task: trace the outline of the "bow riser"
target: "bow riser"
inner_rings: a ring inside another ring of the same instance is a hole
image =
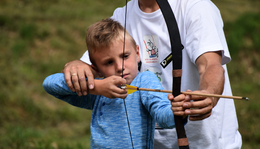
[[[168,0],[156,0],[161,10],[165,20],[168,30],[170,38],[172,55],[172,61],[173,71],[172,73],[173,77],[173,81],[172,92],[174,96],[175,97],[179,95],[180,95],[181,84],[182,68],[182,51],[183,47],[181,43],[180,36],[176,20],[173,12],[168,2]],[[185,133],[183,118],[180,116],[176,116],[174,115],[176,129],[178,140],[178,144],[180,149],[189,149],[189,145],[188,140],[186,136],[186,131]]]

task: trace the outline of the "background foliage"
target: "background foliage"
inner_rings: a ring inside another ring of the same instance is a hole
[[[99,0],[32,0],[0,0],[0,47],[1,51],[0,58],[0,83],[1,87],[0,94],[0,149],[40,149],[51,148],[56,149],[85,148],[89,148],[90,144],[90,132],[89,128],[91,115],[91,111],[86,110],[73,107],[48,95],[42,88],[42,82],[48,75],[61,71],[65,63],[72,60],[79,59],[86,49],[85,42],[85,33],[88,26],[95,22],[112,15],[114,9],[120,6],[123,6],[125,2],[121,0],[111,0],[107,1]],[[243,149],[257,148],[260,144],[260,134],[259,115],[260,101],[257,100],[257,94],[260,87],[260,25],[259,0],[212,0],[220,8],[225,24],[225,28],[226,36],[232,57],[232,62],[228,64],[230,78],[234,95],[241,95],[250,97],[250,102],[239,101],[235,101],[236,105],[240,131],[243,137]]]

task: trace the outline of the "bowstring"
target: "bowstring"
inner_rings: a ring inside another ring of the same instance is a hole
[[[123,54],[122,69],[122,77],[123,79],[124,64],[125,47],[125,42],[126,28],[126,24],[127,10],[127,0],[124,2],[126,2],[125,9],[125,15],[124,30],[124,34],[123,49]],[[125,99],[123,99],[124,103],[125,111],[128,125],[130,137],[131,139],[132,148],[134,149],[133,141],[131,131],[129,120],[126,106]]]

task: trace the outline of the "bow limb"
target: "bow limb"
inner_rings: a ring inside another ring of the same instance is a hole
[[[173,79],[172,92],[174,96],[175,97],[179,95],[180,95],[181,86],[182,66],[182,51],[183,47],[181,43],[180,36],[176,20],[173,12],[167,0],[156,0],[160,8],[165,19],[169,34],[171,43],[172,59],[173,72],[172,70]],[[178,140],[178,144],[180,149],[189,149],[189,145],[184,126],[184,122],[182,117],[180,116],[176,116],[174,115],[176,129]]]

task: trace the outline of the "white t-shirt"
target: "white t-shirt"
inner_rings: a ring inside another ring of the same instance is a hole
[[[183,68],[181,87],[181,91],[192,90],[198,90],[199,78],[198,69],[195,64],[196,59],[205,52],[214,51],[222,51],[222,63],[225,70],[225,81],[223,95],[232,95],[230,84],[226,67],[226,64],[231,60],[223,31],[223,22],[218,8],[209,0],[169,0],[169,2],[173,11],[177,21],[182,43],[184,47],[182,54],[183,54],[183,60],[182,64]],[[170,62],[165,69],[160,64],[171,52],[169,36],[167,28],[161,10],[158,10],[152,13],[145,13],[141,11],[138,5],[138,0],[132,0],[128,2],[126,26],[127,30],[134,39],[140,48],[140,55],[142,63],[141,71],[149,70],[153,72],[157,75],[165,89],[172,90],[172,65]],[[241,148],[242,142],[241,136],[238,130],[238,125],[234,103],[234,101],[230,99],[220,99],[217,105],[213,108],[212,115],[208,118],[201,121],[189,121],[185,127],[190,146],[191,149],[230,149]],[[173,148],[178,148],[177,138],[175,129],[171,130],[167,130],[169,135],[164,137],[155,134],[155,148],[156,146],[156,138],[159,142],[161,141],[167,146]],[[125,16],[125,7],[121,8],[117,8],[111,18],[115,19],[124,26]],[[88,52],[85,52],[81,59],[83,61],[89,63]],[[169,141],[169,144],[164,143]],[[167,138],[170,136],[174,138]]]

